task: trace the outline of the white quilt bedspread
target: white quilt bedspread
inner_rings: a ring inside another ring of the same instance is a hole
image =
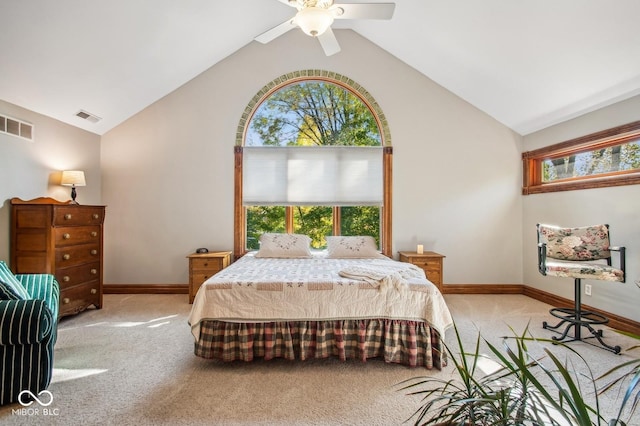
[[[413,265],[385,258],[379,259],[330,259],[318,254],[309,259],[257,258],[248,254],[207,280],[200,288],[195,298],[189,319],[194,337],[199,338],[200,322],[206,319],[233,322],[310,321],[319,320],[380,318],[425,321],[433,327],[443,336],[446,329],[453,323],[448,307],[437,287],[427,280],[423,271]],[[365,281],[341,276],[340,271],[375,270],[385,267],[393,277],[403,277],[402,285],[382,286],[370,279]]]

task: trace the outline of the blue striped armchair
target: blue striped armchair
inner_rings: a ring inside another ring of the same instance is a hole
[[[45,274],[23,274],[13,275],[5,263],[0,260],[0,405],[30,400],[28,392],[20,398],[21,391],[27,391],[36,396],[50,385],[53,369],[54,347],[57,337],[59,286],[53,275]]]

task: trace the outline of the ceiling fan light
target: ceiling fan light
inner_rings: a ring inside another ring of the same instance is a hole
[[[334,19],[333,15],[329,10],[316,7],[308,7],[300,10],[295,17],[295,22],[302,30],[306,34],[314,37],[319,36],[325,32],[331,25]]]

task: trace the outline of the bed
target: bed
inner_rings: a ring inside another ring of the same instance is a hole
[[[195,342],[195,356],[226,361],[283,358],[293,360],[334,357],[363,360],[380,357],[386,362],[440,369],[447,364],[442,339],[452,323],[451,315],[441,294],[435,285],[427,280],[423,270],[411,264],[396,261],[376,253],[364,258],[361,250],[345,249],[316,252],[302,250],[302,256],[291,255],[296,251],[286,250],[287,256],[263,249],[261,236],[261,250],[247,254],[206,281],[196,295],[189,319],[189,323]],[[346,246],[354,246],[352,237]]]

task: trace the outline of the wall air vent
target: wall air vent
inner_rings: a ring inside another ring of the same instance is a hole
[[[31,141],[33,141],[34,133],[34,128],[33,124],[17,119],[1,114],[0,115],[0,133],[6,134],[14,136]]]
[[[83,110],[81,110],[75,114],[78,117],[84,119],[93,123],[96,123],[101,120],[101,118],[95,115],[90,113]]]

